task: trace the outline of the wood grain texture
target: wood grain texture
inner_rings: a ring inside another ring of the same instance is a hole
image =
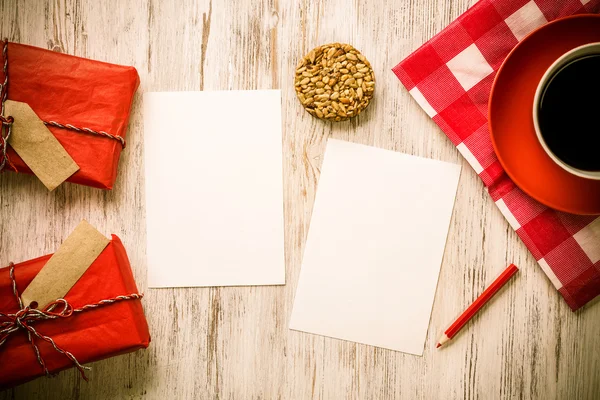
[[[467,9],[475,0],[297,0],[188,0],[178,1],[164,0],[0,0],[0,34],[10,40],[104,61],[136,66],[141,76],[141,91],[160,91],[282,88],[283,97],[286,261],[287,285],[281,287],[213,288],[146,290],[143,134],[140,94],[136,97],[115,191],[107,192],[66,183],[50,194],[35,177],[8,173],[0,175],[0,264],[21,261],[54,251],[84,217],[104,234],[117,233],[125,242],[139,286],[147,292],[144,302],[153,340],[148,350],[93,363],[90,383],[83,382],[74,369],[50,379],[43,378],[1,393],[0,399],[138,399],[544,399],[599,399],[600,391],[600,307],[596,302],[573,314],[484,191],[482,183],[453,146],[411,98],[389,69]],[[328,136],[464,165],[423,358],[358,344],[292,331],[287,329],[325,145]],[[293,88],[293,70],[301,56],[315,46],[332,41],[350,42],[373,63],[377,80],[376,97],[368,109],[352,121],[334,124],[313,119],[297,102]],[[434,349],[438,334],[512,261],[522,269],[515,279],[443,350]]]

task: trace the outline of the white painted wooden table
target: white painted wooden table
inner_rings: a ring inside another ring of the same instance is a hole
[[[572,313],[484,191],[482,183],[443,134],[409,96],[389,69],[462,13],[475,0],[379,0],[375,1],[273,0],[264,1],[172,0],[0,0],[0,34],[10,40],[104,61],[136,66],[141,77],[141,91],[166,91],[282,88],[283,94],[286,255],[287,286],[276,287],[147,290],[141,95],[136,96],[128,137],[115,190],[110,192],[66,184],[49,194],[35,177],[7,173],[0,176],[0,264],[21,261],[54,251],[83,217],[107,234],[117,233],[126,245],[139,286],[146,291],[144,303],[153,339],[150,349],[92,364],[91,381],[85,384],[74,369],[0,393],[0,399],[76,398],[227,399],[600,399],[600,306],[596,303]],[[464,165],[423,358],[293,331],[287,328],[317,185],[326,138],[332,137],[452,162]],[[294,68],[299,58],[314,46],[332,41],[349,42],[362,51],[374,66],[377,80],[376,98],[367,111],[356,120],[336,124],[320,122],[304,112],[296,100],[292,84]],[[440,351],[434,348],[439,333],[511,261],[522,268],[517,277],[448,347]]]

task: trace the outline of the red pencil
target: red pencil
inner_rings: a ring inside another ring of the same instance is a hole
[[[466,323],[496,294],[499,289],[507,283],[510,279],[519,269],[512,263],[507,269],[503,271],[501,275],[471,304],[455,321],[444,333],[440,338],[437,344],[436,348],[439,348],[455,336]]]

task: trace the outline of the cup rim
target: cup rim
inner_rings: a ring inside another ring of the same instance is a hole
[[[556,156],[550,149],[546,143],[542,135],[538,120],[539,116],[539,105],[542,93],[547,83],[550,78],[562,64],[566,62],[573,54],[588,48],[597,48],[597,54],[600,54],[600,42],[594,42],[579,46],[565,53],[552,63],[546,71],[539,82],[534,96],[533,107],[533,122],[535,131],[539,142],[546,153],[555,163],[568,172],[572,174],[583,178],[595,180],[600,180],[600,171],[592,171],[582,170],[569,165]],[[588,54],[595,54],[593,52]]]

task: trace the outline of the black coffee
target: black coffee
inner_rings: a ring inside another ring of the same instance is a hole
[[[600,54],[583,57],[571,62],[556,72],[547,84],[542,94],[539,110],[539,122],[541,134],[551,151],[560,159],[571,166],[582,170],[593,171],[600,171]]]

